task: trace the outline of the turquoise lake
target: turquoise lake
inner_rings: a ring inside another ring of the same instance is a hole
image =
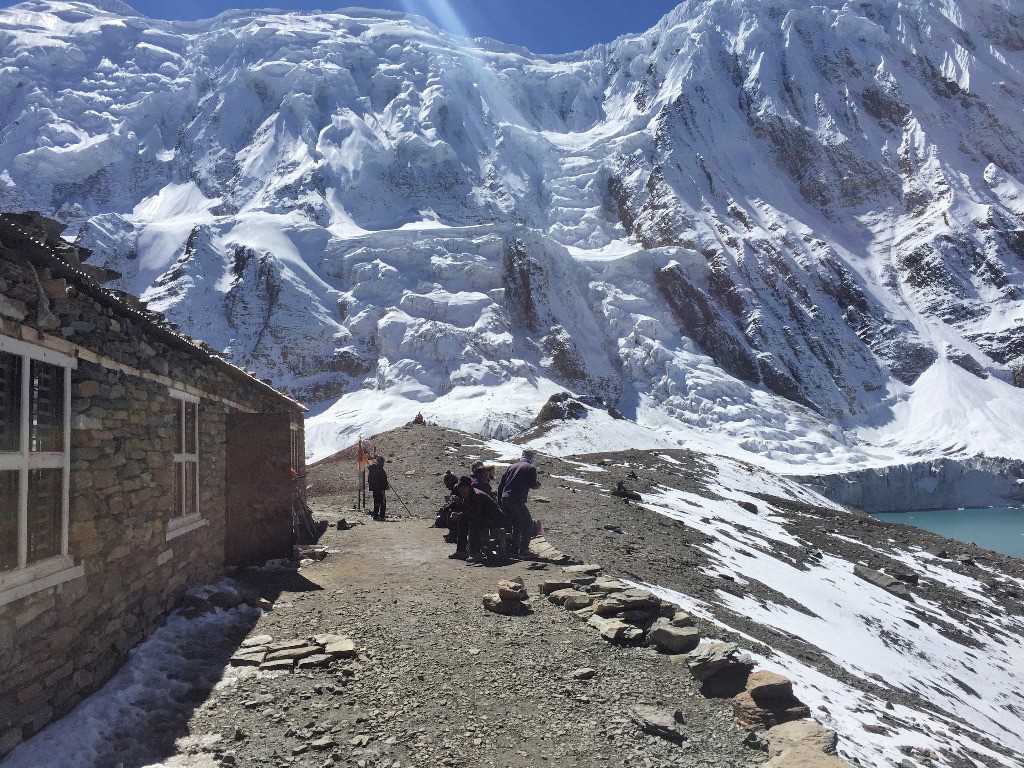
[[[873,513],[872,516],[880,520],[914,526],[949,538],[970,542],[994,551],[1024,559],[1024,510],[1013,508],[983,508],[895,513]]]

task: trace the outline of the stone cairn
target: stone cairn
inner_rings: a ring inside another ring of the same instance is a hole
[[[503,615],[520,615],[529,612],[528,595],[525,584],[521,578],[509,580],[501,580],[498,584],[498,592],[485,594],[483,598],[483,606],[486,610]]]
[[[606,641],[626,645],[648,644],[682,664],[700,684],[702,694],[716,698],[731,697],[736,722],[751,731],[751,742],[768,750],[770,757],[764,768],[840,768],[850,764],[835,755],[837,735],[809,719],[811,710],[794,695],[791,680],[767,670],[754,671],[754,660],[736,644],[703,638],[692,615],[649,591],[601,575],[602,567],[594,564],[563,567],[563,578],[548,579],[540,584],[538,591],[552,603],[559,605],[596,630]],[[684,740],[680,711],[635,706],[629,716],[642,730],[677,744]],[[484,606],[503,614],[510,606],[497,610],[487,602],[520,605],[500,594],[484,596]],[[765,730],[764,738],[756,735]]]

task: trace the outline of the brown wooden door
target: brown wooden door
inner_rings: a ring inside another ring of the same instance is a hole
[[[292,516],[291,507],[294,483],[291,470],[291,446],[290,413],[234,413],[227,416],[227,511],[225,541],[225,562],[233,566],[260,565],[271,559],[290,558],[292,553]]]

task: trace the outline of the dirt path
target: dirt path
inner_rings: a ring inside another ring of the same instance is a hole
[[[562,575],[559,564],[520,562],[502,568],[473,567],[447,557],[453,550],[429,524],[425,510],[434,508],[443,490],[436,479],[453,457],[447,444],[437,444],[439,456],[396,462],[389,471],[405,502],[424,518],[408,519],[392,497],[392,514],[404,516],[381,524],[350,511],[351,489],[345,479],[346,462],[314,468],[312,506],[317,516],[335,520],[342,514],[360,524],[346,531],[328,530],[321,542],[335,550],[326,560],[302,567],[298,573],[244,575],[240,578],[276,604],[259,618],[248,636],[269,635],[279,642],[327,633],[347,635],[359,646],[359,657],[324,668],[270,673],[250,667],[233,669],[189,722],[190,733],[210,735],[202,748],[222,763],[246,766],[548,766],[753,766],[767,757],[742,745],[747,733],[734,724],[728,702],[704,699],[686,671],[652,649],[612,646],[578,619],[536,594],[543,579]],[[681,709],[688,739],[681,747],[645,733],[628,720],[628,709],[637,704]],[[495,590],[498,579],[522,576],[531,594],[532,613],[522,616],[499,616],[482,610],[481,595]],[[588,681],[573,677],[582,667],[596,671]],[[394,446],[379,445],[394,456],[402,441]],[[460,455],[452,467],[464,466],[468,457]]]

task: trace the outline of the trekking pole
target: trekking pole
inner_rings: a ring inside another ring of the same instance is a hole
[[[402,505],[410,519],[415,517],[401,498],[397,491],[393,486],[389,486],[398,500]]]

